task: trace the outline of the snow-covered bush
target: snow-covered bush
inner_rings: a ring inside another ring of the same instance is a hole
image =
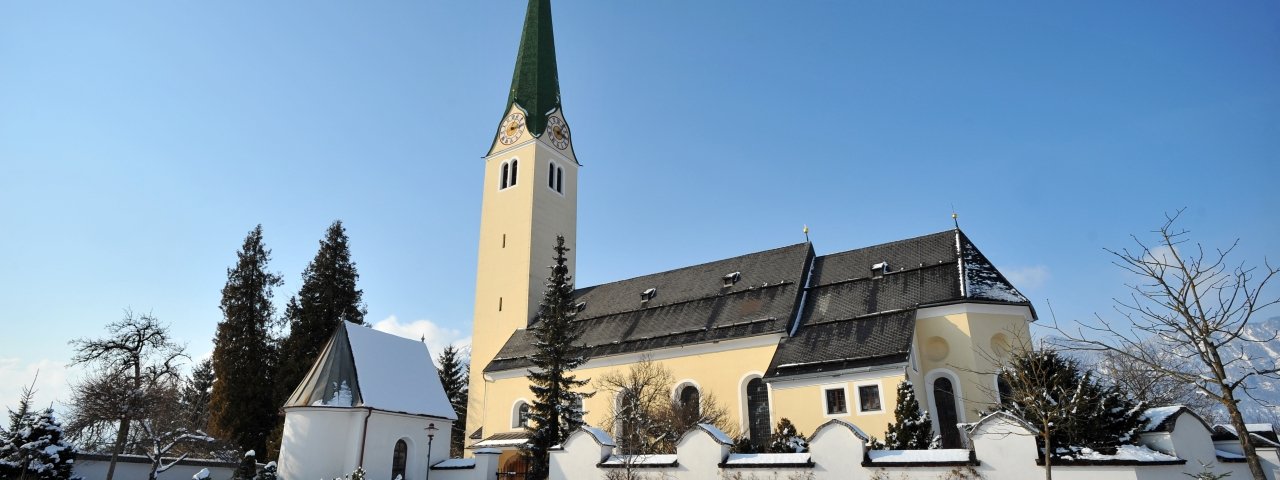
[[[808,451],[808,440],[804,434],[800,433],[788,418],[782,418],[777,425],[771,437],[768,451],[774,453],[803,453]]]

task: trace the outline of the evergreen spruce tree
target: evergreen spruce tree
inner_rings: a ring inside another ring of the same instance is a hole
[[[22,429],[33,422],[31,407],[31,401],[34,395],[34,387],[24,387],[20,397],[17,410],[8,409],[9,420],[7,428],[0,428],[0,479],[6,479],[15,478],[20,471],[18,455],[19,449],[23,443],[22,437],[19,433]]]
[[[1038,438],[1041,448],[1048,449],[1054,457],[1079,453],[1084,447],[1106,454],[1114,454],[1119,446],[1134,443],[1146,422],[1141,416],[1145,406],[1126,397],[1116,387],[1103,385],[1081,369],[1078,361],[1064,356],[1051,349],[1042,349],[1015,354],[1001,375],[1009,384],[1010,394],[1004,398],[1000,408],[1027,421],[1047,434],[1047,438]]]
[[[279,480],[277,463],[273,461],[266,464],[260,472],[254,478],[254,480]]]
[[[331,224],[314,258],[302,273],[302,284],[297,295],[291,298],[286,307],[284,316],[290,330],[282,345],[277,403],[283,403],[312,365],[333,333],[344,321],[360,325],[365,325],[364,317],[367,312],[362,302],[362,291],[356,287],[359,276],[351,257],[346,232],[340,220]]]
[[[771,437],[771,442],[768,450],[772,453],[802,453],[808,451],[808,440],[806,436],[798,431],[788,418],[782,418],[777,425]]]
[[[202,431],[208,429],[209,419],[209,403],[215,377],[212,365],[212,359],[206,359],[194,367],[190,377],[184,380],[180,393],[180,402],[187,418],[189,429]]]
[[[891,450],[922,450],[930,448],[934,437],[930,418],[928,412],[922,409],[915,395],[913,386],[909,381],[902,381],[897,388],[897,403],[895,409],[895,422],[888,425],[885,440],[885,448]]]
[[[439,375],[448,398],[458,418],[452,425],[450,440],[450,457],[460,458],[463,454],[467,408],[469,365],[466,359],[461,356],[459,350],[450,344],[444,348],[438,358],[440,364]]]
[[[75,449],[63,439],[63,430],[60,423],[54,418],[52,409],[47,409],[37,414],[29,410],[29,397],[24,396],[25,403],[20,405],[18,412],[11,412],[11,423],[7,436],[0,449],[0,478],[22,480],[30,479],[51,480],[66,480],[72,478],[72,469],[76,455]]]
[[[231,480],[253,480],[257,475],[256,452],[252,450],[248,450],[242,457],[239,465],[232,475]]]
[[[528,374],[534,399],[530,409],[529,442],[521,449],[528,460],[529,468],[527,479],[542,480],[548,476],[549,448],[564,441],[568,435],[583,425],[582,412],[573,406],[586,395],[573,390],[589,383],[587,379],[579,379],[570,373],[587,361],[585,349],[578,343],[583,333],[581,327],[573,321],[576,314],[573,301],[574,286],[568,271],[564,237],[558,235],[555,248],[555,258],[535,323],[531,327],[536,350],[530,358],[533,365]]]
[[[273,380],[276,346],[270,332],[274,319],[274,308],[271,302],[273,288],[282,285],[281,277],[267,270],[270,253],[263,243],[262,228],[259,224],[246,237],[235,266],[228,269],[228,280],[222,291],[221,309],[224,317],[217,327],[212,363],[217,380],[213,385],[210,401],[210,433],[231,442],[242,450],[265,451],[268,437],[276,423],[278,406],[275,401]]]
[[[302,284],[297,295],[290,298],[283,314],[290,330],[280,346],[279,367],[276,377],[275,405],[282,405],[308,371],[333,333],[344,321],[364,326],[367,311],[362,302],[362,291],[356,287],[359,276],[350,254],[348,237],[342,223],[339,219],[329,226],[315,256],[302,273]],[[277,454],[283,430],[283,418],[279,418],[274,426],[269,443],[268,457],[273,457]]]

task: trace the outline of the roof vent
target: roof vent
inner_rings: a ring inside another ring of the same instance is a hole
[[[887,261],[882,261],[882,262],[875,264],[871,266],[872,276],[875,277],[880,277],[889,271],[889,265]]]
[[[575,313],[582,312],[586,307],[586,302],[579,302],[574,305],[574,309]]]
[[[656,288],[649,288],[641,293],[641,302],[646,303],[650,300],[656,296]]]
[[[722,277],[723,283],[723,287],[726,288],[731,287],[737,283],[740,279],[741,273],[737,271],[727,274]]]

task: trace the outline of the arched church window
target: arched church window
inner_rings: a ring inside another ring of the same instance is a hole
[[[700,415],[700,393],[697,387],[693,385],[684,385],[678,392],[678,400],[682,416],[689,419],[697,419]]]
[[[548,179],[548,188],[555,189],[555,177],[556,167],[554,162],[549,162]]]
[[[518,165],[518,161],[514,159],[510,161],[510,181],[509,186],[515,186],[517,183],[517,176],[518,171],[517,169]]]
[[[755,378],[748,382],[746,387],[748,426],[749,438],[759,446],[764,446],[768,440],[771,432],[768,393],[767,387],[761,378]]]
[[[1001,404],[1012,396],[1012,387],[1003,374],[997,374],[996,377],[998,398],[997,396],[996,402]]]
[[[517,402],[516,406],[513,412],[511,428],[522,428],[528,425],[530,413],[530,405],[522,400]]]
[[[957,426],[958,418],[953,382],[944,376],[934,380],[933,387],[934,402],[939,412],[936,412],[941,435],[943,448],[951,449],[956,448],[961,448],[961,440],[959,431]]]
[[[501,165],[500,184],[500,189],[504,189],[508,187],[509,183],[508,182],[510,170],[510,163],[504,163]]]
[[[643,436],[640,430],[640,423],[644,417],[643,407],[640,403],[640,397],[630,389],[623,389],[617,397],[617,403],[615,407],[615,435],[622,443],[622,454],[629,455],[643,453],[636,449],[645,442],[642,441]]]
[[[397,441],[394,448],[393,455],[391,473],[392,480],[401,479],[405,479],[406,470],[408,449],[407,444],[403,439]]]
[[[556,185],[555,190],[559,193],[563,193],[563,168],[557,167],[556,176]]]

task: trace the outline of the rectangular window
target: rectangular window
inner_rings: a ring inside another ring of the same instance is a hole
[[[859,399],[859,412],[879,412],[883,410],[880,397],[879,385],[863,385],[857,387]]]
[[[845,414],[848,412],[844,388],[833,388],[825,390],[826,410],[826,415],[836,415]]]

